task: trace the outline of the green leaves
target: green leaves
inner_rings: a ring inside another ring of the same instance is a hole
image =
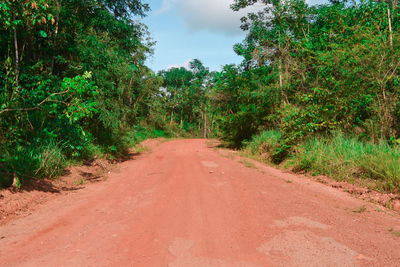
[[[371,1],[360,3],[354,6],[347,6],[342,3],[308,7],[303,1],[274,2],[263,1],[266,5],[265,10],[257,14],[250,14],[246,19],[242,20],[249,31],[245,40],[234,47],[235,52],[243,57],[243,63],[236,69],[228,65],[215,76],[214,87],[215,92],[213,106],[220,117],[219,123],[223,137],[237,146],[261,129],[279,128],[283,133],[274,157],[277,162],[284,160],[291,152],[295,144],[314,135],[327,134],[337,131],[352,132],[357,130],[365,138],[370,138],[375,141],[379,138],[387,139],[393,136],[400,137],[400,56],[399,49],[400,41],[398,20],[399,10],[391,10],[393,26],[393,49],[390,44],[387,11],[389,7],[387,3]],[[257,1],[245,1],[237,0],[232,7],[237,10],[253,4]]]
[[[196,59],[189,63],[190,69],[187,69],[183,67],[170,69],[162,71],[158,74],[163,78],[163,86],[166,90],[166,93],[161,101],[163,102],[160,112],[168,114],[169,119],[165,119],[165,123],[169,121],[171,126],[176,124],[177,128],[182,131],[189,131],[201,133],[199,132],[205,128],[206,120],[208,120],[203,118],[206,116],[207,102],[207,84],[210,78],[210,73],[208,68],[206,68],[200,60]]]
[[[45,31],[41,30],[38,32],[38,35],[43,38],[46,38],[47,37],[47,33]]]
[[[129,67],[130,69],[134,71],[138,71],[139,70],[136,66],[135,64],[131,64]]]
[[[143,64],[150,51],[151,43],[147,41],[148,33],[145,26],[136,20],[132,14],[143,15],[149,7],[138,0],[121,1],[67,0],[60,1],[38,0],[15,1],[9,0],[1,0],[0,5],[0,58],[1,64],[0,75],[0,169],[16,170],[24,180],[29,176],[35,176],[34,170],[45,159],[31,155],[22,166],[12,155],[23,155],[27,151],[37,152],[33,148],[50,140],[55,142],[59,153],[68,158],[84,158],[93,155],[90,151],[95,145],[100,153],[109,153],[116,154],[124,152],[128,144],[123,140],[132,125],[138,124],[149,112],[150,100],[157,92],[161,80]],[[0,187],[3,175],[0,172]]]

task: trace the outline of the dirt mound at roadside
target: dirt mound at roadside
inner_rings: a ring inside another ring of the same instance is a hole
[[[47,179],[31,180],[25,183],[18,191],[11,188],[0,190],[0,226],[16,217],[26,214],[30,214],[39,205],[60,194],[64,194],[84,188],[86,184],[104,180],[107,176],[107,171],[111,168],[111,164],[107,160],[101,159],[97,159],[86,162],[85,165],[77,167],[77,166],[66,169],[64,175],[58,179],[52,180]]]

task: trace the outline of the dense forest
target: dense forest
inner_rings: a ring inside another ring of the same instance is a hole
[[[188,68],[172,68],[155,73],[145,65],[145,60],[152,54],[153,40],[145,25],[139,22],[138,18],[145,16],[150,7],[138,0],[3,0],[0,4],[0,77],[0,181],[2,186],[9,186],[16,176],[19,183],[32,178],[58,177],[67,165],[97,156],[117,158],[145,138],[166,136],[209,137],[222,139],[226,145],[243,150],[273,164],[282,164],[295,170],[327,175],[342,180],[362,179],[367,187],[394,192],[400,191],[400,14],[397,2],[353,1],[332,0],[327,5],[310,6],[303,0],[235,0],[231,8],[236,11],[258,3],[264,4],[264,9],[242,18],[242,28],[247,34],[246,38],[232,49],[244,59],[240,65],[224,65],[221,71],[211,71],[199,60],[193,60]]]

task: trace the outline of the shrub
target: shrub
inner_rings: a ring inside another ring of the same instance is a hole
[[[253,137],[250,142],[245,143],[245,150],[249,152],[254,155],[259,154],[265,154],[265,153],[269,154],[273,152],[276,148],[278,145],[281,135],[279,131],[273,130],[269,130],[271,131],[265,131],[263,132],[258,135],[253,136]]]
[[[2,182],[3,186],[9,186],[10,184],[9,177],[15,173],[20,178],[26,179],[37,178],[54,178],[60,175],[66,166],[65,157],[62,150],[62,146],[54,141],[49,141],[46,143],[38,143],[32,144],[26,147],[17,147],[15,150],[8,153],[5,159],[8,176]]]

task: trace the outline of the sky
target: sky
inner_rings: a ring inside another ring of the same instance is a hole
[[[241,58],[234,53],[233,48],[234,44],[241,42],[245,37],[245,33],[240,28],[240,18],[246,15],[249,11],[253,11],[262,6],[256,6],[249,9],[236,12],[232,11],[229,6],[234,0],[144,0],[143,2],[150,4],[152,10],[147,17],[142,20],[149,28],[152,37],[156,42],[154,55],[147,60],[147,65],[156,72],[163,69],[167,69],[173,67],[188,66],[189,62],[194,59],[199,59],[211,70],[220,70],[223,65],[232,63],[237,64],[241,62]]]

